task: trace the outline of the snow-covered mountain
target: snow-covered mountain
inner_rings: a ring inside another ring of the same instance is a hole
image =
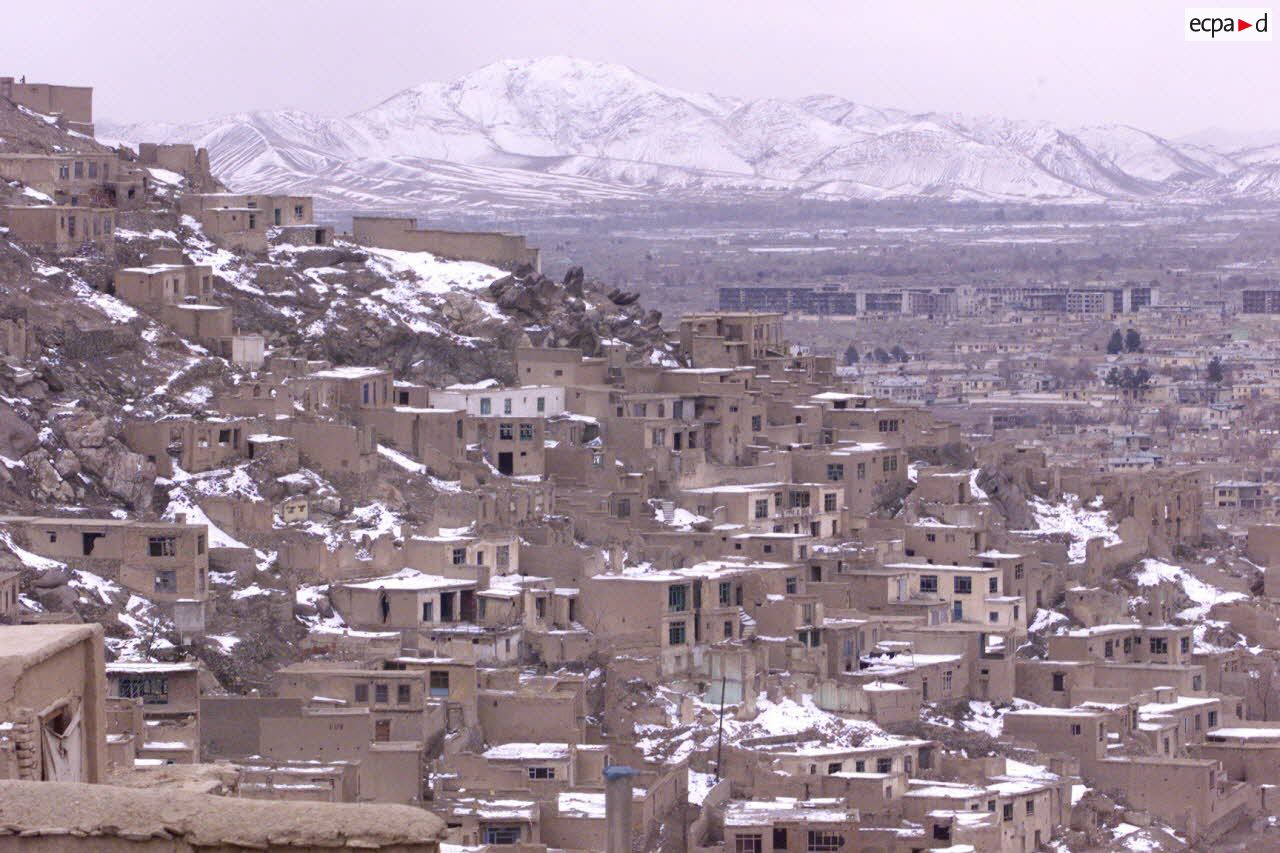
[[[215,172],[237,190],[275,189],[310,193],[339,208],[423,210],[446,205],[456,210],[489,205],[529,208],[670,195],[729,196],[764,193],[827,198],[1087,202],[1150,200],[1280,200],[1276,179],[1280,154],[1274,147],[1229,153],[1171,140],[1122,124],[1064,130],[1045,123],[874,108],[827,94],[792,100],[726,98],[665,87],[621,66],[561,57],[496,62],[450,83],[423,83],[343,119],[296,111],[246,112],[191,125],[99,123],[99,135],[129,141],[185,141],[209,147]]]

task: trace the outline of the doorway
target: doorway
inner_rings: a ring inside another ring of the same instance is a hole
[[[499,452],[498,457],[498,470],[500,474],[511,476],[513,473],[514,469],[512,452]]]

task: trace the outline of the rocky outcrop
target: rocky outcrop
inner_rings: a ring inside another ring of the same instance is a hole
[[[82,469],[98,478],[104,491],[122,501],[135,512],[146,512],[151,509],[156,470],[155,465],[144,456],[131,452],[115,436],[115,424],[107,418],[87,413],[82,413],[56,422],[56,430],[74,455]]]

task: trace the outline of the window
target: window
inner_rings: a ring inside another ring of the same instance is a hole
[[[481,398],[479,402],[480,414],[483,415],[490,415],[492,410],[491,400],[490,398]]]
[[[497,567],[504,569],[509,568],[510,562],[510,545],[497,545],[495,557]]]
[[[938,577],[935,575],[922,575],[920,578],[920,591],[923,593],[936,593],[938,590]]]
[[[547,780],[556,778],[555,767],[527,767],[528,778],[532,780]]]
[[[364,683],[358,683],[354,685],[354,701],[358,703],[368,703],[369,693],[368,685]]]
[[[1064,673],[1058,672],[1052,674],[1052,690],[1055,692],[1065,692],[1065,677]]]
[[[374,702],[377,704],[385,704],[389,702],[389,685],[383,683],[379,684],[375,684],[374,691]]]
[[[972,577],[964,575],[956,575],[953,580],[953,591],[957,594],[968,594],[972,593]]]
[[[511,423],[499,423],[499,440],[512,440],[514,435],[513,426]]]
[[[546,412],[546,401],[545,397],[536,397],[536,411],[540,414]]]
[[[411,700],[411,686],[408,684],[399,684],[397,687],[397,704],[408,704]]]
[[[452,548],[452,563],[455,565],[461,565],[466,563],[466,548]]]
[[[793,595],[797,593],[798,589],[798,578],[794,576],[790,576],[785,579],[785,590],[787,594]]]
[[[150,557],[171,557],[176,555],[176,541],[174,537],[167,537],[148,537],[148,552]]]
[[[759,415],[753,415],[751,418],[751,428],[753,432],[759,432],[762,428],[762,417]]]
[[[942,684],[944,694],[950,694],[953,683],[953,671],[948,670],[943,673]]]
[[[998,594],[999,590],[999,585],[998,578],[994,576],[988,578],[988,590],[989,594]]]
[[[84,163],[80,161],[76,161],[74,164],[74,175],[76,179],[80,179],[84,177]]]
[[[1114,641],[1110,640],[1106,640],[1104,644],[1104,658],[1110,658],[1114,657]]]
[[[769,504],[768,499],[755,500],[754,509],[754,517],[757,519],[767,518],[769,514]]]
[[[999,615],[997,611],[989,611],[988,618],[989,616],[989,622],[993,624],[997,623],[999,620]]]
[[[422,622],[434,622],[434,601],[428,601],[422,603]]]
[[[824,496],[824,511],[829,512],[837,511],[838,507],[838,499],[836,494],[831,493]]]
[[[533,439],[534,435],[533,423],[519,423],[519,438],[523,441],[528,441]]]
[[[856,480],[865,480],[866,476],[866,462],[858,462],[856,470]]]
[[[760,834],[750,834],[748,835],[736,835],[734,843],[734,853],[763,853],[763,836]]]
[[[718,585],[718,601],[721,606],[730,606],[732,602],[732,586],[730,582],[720,582]]]
[[[733,622],[726,620],[723,624],[723,637],[726,639],[733,639]]]
[[[879,432],[897,432],[899,429],[899,421],[896,419],[881,419],[878,424]]]
[[[1212,729],[1218,727],[1218,712],[1210,710],[1208,713],[1207,718],[1208,728]]]
[[[1013,803],[1005,803],[1003,806],[1003,819],[1007,822],[1013,820],[1013,812],[1014,808]]]
[[[677,646],[684,645],[686,641],[686,626],[684,621],[670,623],[668,629],[668,644],[671,646]]]
[[[484,826],[483,833],[483,844],[502,845],[515,845],[520,843],[522,834],[521,826]]]
[[[1123,650],[1125,654],[1131,653],[1132,649],[1132,643],[1131,638],[1125,637],[1123,640]]]
[[[1030,816],[1035,814],[1035,804],[1033,799],[1028,799],[1025,806],[1027,815]]]
[[[827,480],[833,482],[843,481],[844,477],[844,465],[839,463],[829,463],[827,466]]]
[[[1024,568],[1023,564],[1016,564],[1014,571],[1014,577],[1017,581],[1024,578]]]
[[[158,570],[155,574],[155,591],[163,593],[177,593],[177,587],[176,572],[172,570]]]
[[[673,613],[684,612],[687,608],[687,594],[688,590],[687,586],[681,585],[673,585],[668,588],[668,611]]]
[[[629,499],[625,498],[617,499],[616,508],[616,516],[619,518],[628,518],[630,515],[630,504]]]
[[[809,830],[808,834],[807,853],[837,853],[844,848],[844,837],[842,833],[834,832],[827,830]]]
[[[1185,636],[1180,638],[1180,649],[1181,653],[1186,654],[1190,652],[1190,638]]]
[[[882,757],[876,759],[876,772],[882,774],[892,773],[892,757]]]
[[[197,537],[197,549],[196,547],[197,554],[204,554],[206,547],[206,538],[204,534],[199,534]]]
[[[167,678],[163,676],[150,675],[146,676],[138,675],[126,675],[120,677],[118,681],[118,696],[124,698],[142,698],[144,704],[168,704]]]
[[[70,175],[70,169],[69,165],[64,163],[59,165],[59,179],[69,179]]]
[[[296,219],[301,220],[304,215],[304,207],[301,205],[295,205],[294,210],[294,214]]]
[[[896,471],[898,468],[898,461],[896,457],[884,457],[882,465],[883,472],[888,473]]]
[[[429,694],[433,697],[447,697],[449,694],[449,672],[446,670],[432,670],[429,675]]]
[[[1166,638],[1156,637],[1151,637],[1149,640],[1149,649],[1151,654],[1167,654],[1168,650]]]
[[[827,775],[833,775],[842,771],[842,762],[830,762],[827,766]]]

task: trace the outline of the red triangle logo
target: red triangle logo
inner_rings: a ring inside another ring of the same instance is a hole
[[[1243,31],[1251,28],[1252,24],[1241,19],[1237,19],[1237,27],[1238,31]]]

